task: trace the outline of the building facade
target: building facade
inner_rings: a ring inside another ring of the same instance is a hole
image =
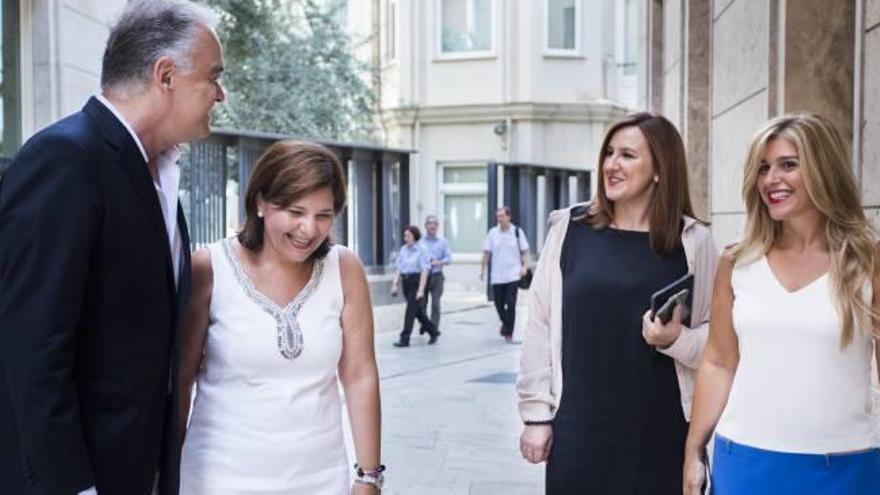
[[[864,209],[875,225],[880,226],[880,0],[759,0],[644,0],[645,29],[648,33],[644,70],[639,74],[646,79],[643,96],[648,108],[664,113],[676,123],[686,139],[693,182],[692,187],[699,214],[710,221],[719,248],[740,238],[744,228],[744,205],[740,191],[746,149],[753,133],[767,119],[787,112],[814,111],[833,120],[850,144],[853,169],[861,187]]]
[[[0,156],[11,157],[23,141],[35,132],[62,117],[79,110],[90,96],[99,90],[101,59],[111,23],[127,2],[123,0],[15,0],[2,3],[2,75],[3,143]]]
[[[459,260],[478,257],[486,227],[494,215],[494,205],[488,205],[487,170],[489,162],[516,163],[584,170],[594,169],[606,125],[626,112],[626,108],[637,106],[638,29],[641,25],[641,0],[372,0],[373,15],[351,15],[354,2],[350,2],[349,19],[368,19],[375,24],[373,54],[378,56],[381,69],[376,79],[381,113],[381,132],[386,145],[418,150],[412,159],[410,180],[412,220],[420,222],[427,214],[438,214]],[[498,202],[505,203],[502,191]]]
[[[686,140],[691,170],[692,189],[699,215],[711,221],[713,234],[719,249],[741,238],[745,225],[745,210],[740,188],[749,139],[765,120],[784,113],[807,111],[819,113],[834,121],[850,145],[853,170],[861,189],[864,210],[876,227],[880,228],[880,0],[645,0],[647,41],[645,69],[639,73],[646,79],[644,98],[652,109],[668,115],[678,126]],[[874,384],[875,415],[880,423],[880,387]]]

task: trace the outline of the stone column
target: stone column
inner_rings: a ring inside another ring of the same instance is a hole
[[[577,195],[573,203],[577,203],[589,201],[591,198],[591,185],[590,180],[592,174],[588,171],[583,171],[576,174],[577,180]]]
[[[517,220],[515,223],[522,228],[527,236],[531,239],[532,246],[530,251],[535,253],[535,237],[537,222],[537,212],[535,207],[537,196],[537,176],[532,167],[525,165],[518,167],[519,183],[518,197],[516,203],[510,205],[513,210],[513,215]]]
[[[376,251],[376,220],[374,172],[375,165],[372,153],[362,150],[355,150],[350,161],[354,167],[353,181],[356,193],[352,207],[356,212],[356,222],[354,234],[357,238],[356,247],[357,253],[365,266],[373,266],[377,264]]]
[[[855,0],[838,0],[831,2],[824,0],[800,0],[789,3],[785,11],[784,56],[784,108],[785,112],[810,111],[820,114],[834,122],[846,141],[851,144],[853,135],[853,111],[855,28]]]
[[[880,0],[864,0],[864,15],[860,29],[861,43],[859,116],[860,124],[857,130],[861,133],[855,162],[857,175],[860,180],[865,209],[867,214],[873,221],[876,228],[880,229]],[[878,405],[880,405],[880,395],[878,395]]]
[[[709,94],[710,90],[710,38],[711,14],[710,3],[704,0],[687,0],[685,29],[687,33],[686,54],[684,58],[686,65],[685,76],[687,83],[684,89],[685,109],[683,134],[689,167],[691,199],[697,217],[707,221],[709,217],[709,144],[710,110]]]
[[[663,82],[664,68],[663,45],[664,33],[663,12],[664,0],[646,0],[649,33],[648,40],[648,55],[647,60],[649,80],[648,86],[650,111],[661,112],[663,107],[663,96],[664,86]]]
[[[569,179],[572,173],[568,172],[562,172],[557,183],[558,199],[557,208],[563,208],[569,206],[572,202],[569,196]]]
[[[544,174],[544,202],[543,209],[538,216],[537,221],[540,222],[546,221],[550,212],[557,208],[559,201],[557,182],[558,174],[554,170],[545,169]],[[531,206],[524,203],[520,207],[534,209],[533,202]],[[535,237],[536,232],[529,232]],[[535,227],[538,227],[536,222]]]

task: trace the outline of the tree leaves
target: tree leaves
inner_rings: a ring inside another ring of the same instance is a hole
[[[223,127],[290,134],[306,137],[340,140],[375,141],[374,96],[368,84],[370,66],[352,55],[354,42],[344,30],[339,20],[345,2],[318,2],[314,0],[204,0],[220,15],[219,35],[223,43],[227,67],[222,80],[229,94],[226,103],[218,107],[215,123]]]

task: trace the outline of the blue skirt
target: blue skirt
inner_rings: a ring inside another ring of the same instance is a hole
[[[711,481],[713,495],[795,495],[810,494],[833,495],[880,495],[880,448],[848,454],[795,454],[765,450],[740,444],[716,434]]]

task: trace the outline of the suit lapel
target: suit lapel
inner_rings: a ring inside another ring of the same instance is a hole
[[[151,226],[153,232],[161,242],[167,282],[169,289],[169,303],[174,306],[176,292],[172,258],[170,253],[168,237],[155,185],[142,154],[133,138],[126,128],[106,106],[95,98],[90,98],[83,111],[96,121],[103,135],[105,141],[117,150],[116,163],[131,186],[139,203]]]

